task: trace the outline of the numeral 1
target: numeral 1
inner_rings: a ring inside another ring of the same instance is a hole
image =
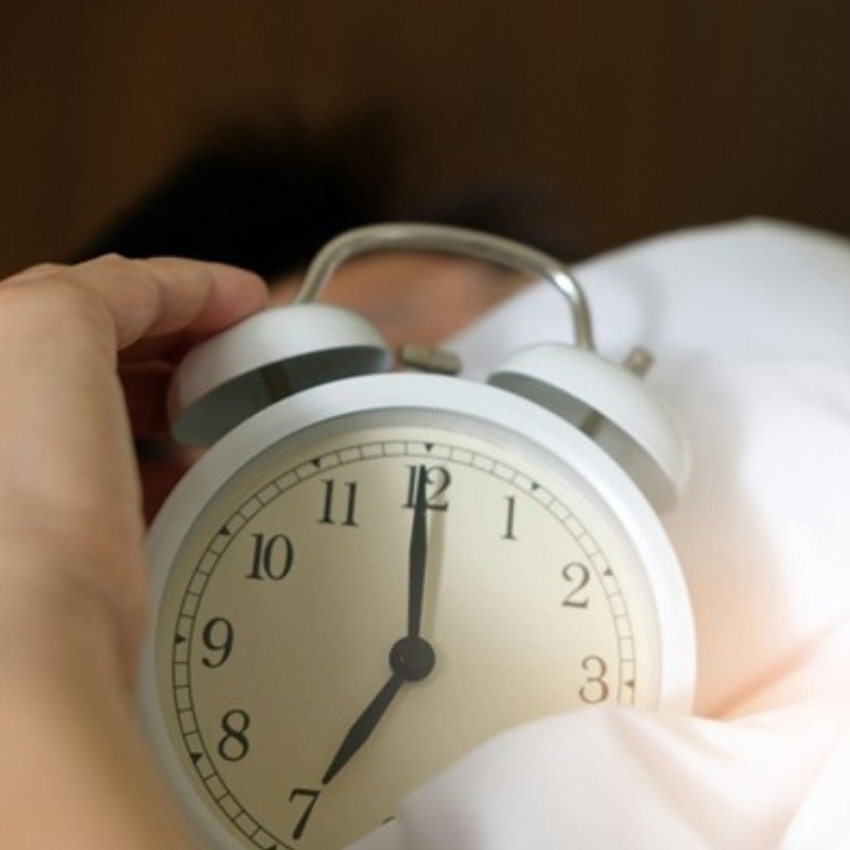
[[[516,496],[508,496],[505,497],[507,504],[505,527],[504,533],[501,539],[510,540],[516,540],[514,525],[515,523]]]

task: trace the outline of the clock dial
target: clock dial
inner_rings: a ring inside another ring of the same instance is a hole
[[[182,538],[159,599],[153,667],[160,710],[182,782],[223,831],[219,846],[335,850],[390,818],[401,796],[478,744],[518,723],[578,706],[608,703],[653,707],[659,700],[660,640],[654,593],[632,536],[605,499],[568,461],[504,426],[471,415],[401,407],[337,416],[283,439],[237,469],[213,496]]]

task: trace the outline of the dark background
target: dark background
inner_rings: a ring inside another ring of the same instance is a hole
[[[0,275],[36,261],[70,257],[191,152],[239,127],[356,151],[363,177],[388,186],[390,210],[431,203],[466,187],[517,184],[544,189],[572,212],[582,253],[593,253],[661,230],[755,214],[782,217],[850,233],[850,4],[845,0],[428,0],[120,0],[105,2],[2,0],[0,12]]]

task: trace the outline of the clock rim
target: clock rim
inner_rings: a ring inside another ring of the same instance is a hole
[[[499,387],[439,375],[391,373],[354,377],[315,387],[273,404],[231,430],[200,458],[173,490],[155,518],[146,539],[151,606],[138,677],[137,708],[141,723],[174,790],[200,830],[222,850],[244,850],[244,846],[228,833],[189,785],[183,768],[170,743],[156,681],[156,643],[160,603],[166,587],[170,564],[201,509],[235,473],[271,445],[330,418],[400,408],[416,408],[474,417],[541,444],[548,453],[570,452],[568,462],[617,516],[647,571],[648,585],[656,609],[662,662],[659,676],[657,711],[691,712],[696,685],[696,648],[695,625],[685,578],[676,555],[656,512],[628,474],[587,436],[545,408]]]

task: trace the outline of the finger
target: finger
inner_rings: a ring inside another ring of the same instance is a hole
[[[159,334],[216,332],[261,308],[266,299],[265,284],[255,275],[220,265],[178,260],[131,261],[109,256],[74,267],[38,267],[0,283],[0,382],[5,398],[0,417],[0,519],[6,556],[2,563],[3,588],[24,600],[38,599],[47,611],[51,599],[57,609],[84,610],[111,630],[123,672],[130,673],[143,621],[145,581],[140,542],[143,532],[138,473],[125,397],[115,369],[116,349]],[[163,397],[157,389],[148,398]]]
[[[7,473],[0,485],[0,494],[22,505],[21,489],[28,489],[32,498],[63,502],[91,516],[112,514],[126,506],[125,519],[130,523],[136,483],[126,400],[115,374],[116,345],[129,345],[148,335],[184,331],[203,333],[227,326],[262,306],[266,296],[264,283],[255,275],[222,265],[166,259],[140,262],[108,257],[71,267],[40,267],[0,283],[0,385],[13,404],[5,405],[0,420],[0,467]],[[133,403],[153,405],[136,411],[137,420],[155,431],[161,422],[156,407],[163,396],[161,388],[148,386],[148,400]],[[81,490],[82,481],[92,484]]]
[[[174,333],[145,337],[123,349],[120,353],[121,360],[128,363],[157,360],[176,365],[190,350],[212,335],[212,332],[194,332],[188,328]]]
[[[126,261],[121,258],[103,258],[91,283],[106,298],[116,320],[117,342],[119,348],[124,348],[145,337],[169,335],[179,331],[187,331],[200,336],[217,332],[261,308],[266,303],[267,289],[263,281],[252,273],[226,265],[168,258],[158,258],[141,261]],[[118,287],[113,284],[112,278],[119,275],[127,285]],[[89,272],[81,267],[76,274]]]
[[[24,285],[42,286],[51,283],[76,284],[81,291],[94,295],[107,312],[114,326],[116,347],[122,349],[145,337],[165,335],[184,330],[199,335],[215,333],[260,309],[266,303],[267,289],[263,281],[253,273],[221,264],[171,258],[155,258],[147,260],[131,260],[112,255],[72,266],[39,266],[8,279],[2,286],[6,289]]]
[[[30,267],[12,276],[8,280],[22,281],[34,279],[58,272],[67,268],[67,266],[62,264],[45,262]]]
[[[193,347],[203,340],[206,334],[194,334],[184,330],[172,333],[143,338],[122,350],[120,354],[121,360],[127,363],[153,361],[160,361],[168,363],[176,363]]]

